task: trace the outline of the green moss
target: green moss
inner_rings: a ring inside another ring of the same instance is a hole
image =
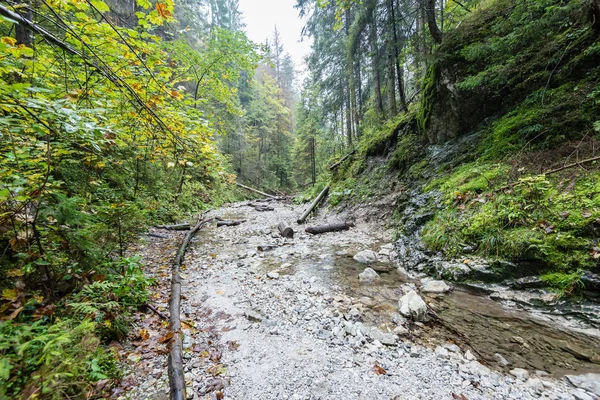
[[[582,275],[581,270],[573,273],[568,274],[564,273],[552,273],[546,274],[541,277],[548,285],[562,296],[569,295],[580,291],[584,289],[584,285],[581,279]]]
[[[436,97],[436,90],[437,68],[435,63],[428,67],[423,84],[423,96],[416,116],[419,132],[423,133],[427,128],[431,115]]]

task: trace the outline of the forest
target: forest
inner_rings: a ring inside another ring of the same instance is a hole
[[[312,42],[311,53],[303,60],[293,59],[277,27],[261,44],[249,40],[238,0],[1,0],[0,17],[0,399],[117,398],[115,390],[126,375],[115,344],[132,340],[134,320],[151,305],[159,283],[132,249],[153,226],[176,224],[228,204],[256,198],[236,182],[301,206],[328,188],[327,208],[341,212],[392,197],[380,222],[394,230],[394,250],[405,257],[399,264],[445,280],[498,282],[535,275],[531,288],[546,288],[560,299],[584,299],[597,303],[600,290],[600,176],[598,172],[600,128],[600,0],[296,0],[294,8],[305,24],[300,39]],[[434,262],[438,256],[447,259],[487,259],[493,263],[486,275],[461,275],[460,268],[444,269]]]

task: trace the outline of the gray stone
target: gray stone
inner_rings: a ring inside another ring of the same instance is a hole
[[[411,290],[399,300],[399,310],[402,315],[409,317],[416,321],[426,321],[427,306],[421,297],[413,290]]]
[[[370,250],[363,250],[355,255],[353,258],[356,261],[360,263],[370,265],[370,264],[374,264],[378,262],[377,254],[374,251]]]
[[[244,313],[244,315],[249,321],[254,322],[260,322],[263,320],[263,316],[261,315],[257,312],[253,310],[246,310]]]
[[[395,334],[391,333],[385,333],[380,330],[376,328],[372,328],[370,332],[370,336],[373,340],[378,341],[383,344],[386,345],[391,346],[395,344],[397,340],[397,336]]]
[[[379,276],[374,270],[370,268],[366,268],[360,275],[359,273],[359,281],[362,283],[370,283],[381,278]]]
[[[597,396],[600,396],[600,374],[590,373],[580,375],[567,375],[565,378],[574,386],[585,390]]]
[[[446,293],[450,291],[451,289],[452,288],[443,281],[439,280],[429,280],[431,281],[426,281],[423,285],[421,289],[422,292],[427,293]]]
[[[460,365],[459,368],[460,371],[468,373],[472,375],[479,376],[485,375],[490,373],[489,369],[478,362],[476,361],[471,361],[471,362],[464,364]]]
[[[442,346],[451,352],[456,353],[460,353],[460,347],[455,344],[449,343],[447,343]]]
[[[449,357],[449,351],[445,348],[441,346],[437,346],[435,349],[435,353],[439,356],[446,358]]]
[[[520,368],[516,368],[510,371],[511,376],[512,375],[516,378],[524,381],[528,379],[529,377],[529,373],[527,370]]]
[[[470,350],[467,350],[464,355],[467,360],[472,361],[476,360],[476,358]]]
[[[526,381],[525,385],[539,392],[543,391],[544,390],[544,386],[542,380],[539,378],[531,378]]]
[[[498,364],[504,367],[509,366],[510,364],[510,362],[504,358],[501,354],[497,353],[494,354],[494,358],[498,363]]]
[[[580,389],[579,389],[572,393],[575,400],[596,400],[596,399],[586,392]]]

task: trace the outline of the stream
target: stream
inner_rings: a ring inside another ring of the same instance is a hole
[[[235,227],[211,227],[200,232],[194,240],[186,260],[182,301],[183,316],[195,329],[184,330],[184,359],[189,398],[260,399],[314,399],[321,398],[366,399],[376,398],[403,399],[464,398],[471,399],[596,399],[600,390],[600,333],[594,325],[549,307],[535,308],[512,301],[495,300],[472,287],[456,285],[451,292],[440,295],[422,295],[438,318],[425,323],[411,322],[398,313],[398,300],[410,288],[419,289],[421,281],[396,267],[393,249],[393,231],[381,228],[381,224],[359,220],[350,231],[311,236],[303,232],[304,226],[293,225],[297,235],[292,240],[280,238],[276,225],[282,221],[294,221],[304,207],[272,202],[275,211],[259,212],[247,203],[238,203],[211,212],[209,216],[247,222]],[[381,266],[391,266],[372,284],[360,284],[358,276],[367,266],[354,260],[355,254],[367,248],[379,253]],[[165,378],[147,379],[138,371],[139,385],[131,398],[160,398],[168,388]],[[345,216],[321,213],[306,225],[315,225],[342,220]],[[167,364],[165,355],[157,355],[146,368],[155,371]],[[151,253],[162,244],[152,238],[146,250]]]

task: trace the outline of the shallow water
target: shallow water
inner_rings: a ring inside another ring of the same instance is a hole
[[[568,328],[568,321],[561,317],[546,313],[542,319],[529,312],[494,301],[485,295],[474,293],[458,286],[453,292],[439,297],[428,297],[428,301],[441,320],[427,324],[427,328],[421,329],[419,336],[423,341],[430,344],[455,342],[465,349],[470,348],[481,362],[505,370],[520,367],[531,371],[540,370],[546,371],[557,377],[567,374],[578,374],[590,372],[600,373],[600,334],[596,328],[584,333]],[[340,245],[322,241],[307,241],[297,240],[283,253],[279,250],[263,252],[260,258],[255,258],[260,272],[265,274],[274,270],[283,275],[301,274],[308,277],[316,276],[323,286],[334,288],[364,304],[366,310],[362,315],[365,323],[393,330],[393,319],[398,310],[397,302],[402,294],[401,285],[411,282],[410,278],[394,270],[388,273],[380,273],[381,279],[370,285],[360,285],[358,276],[366,267],[349,256],[365,246],[361,243]],[[233,243],[226,251],[214,256],[237,258],[269,240],[260,234],[262,227],[253,226],[250,220],[246,225],[250,236],[233,238]],[[216,227],[200,233],[204,242],[216,241]],[[241,219],[245,216],[239,212],[223,215],[228,219]],[[497,353],[508,361],[509,365],[499,365]],[[376,251],[379,247],[375,242],[371,247]]]

